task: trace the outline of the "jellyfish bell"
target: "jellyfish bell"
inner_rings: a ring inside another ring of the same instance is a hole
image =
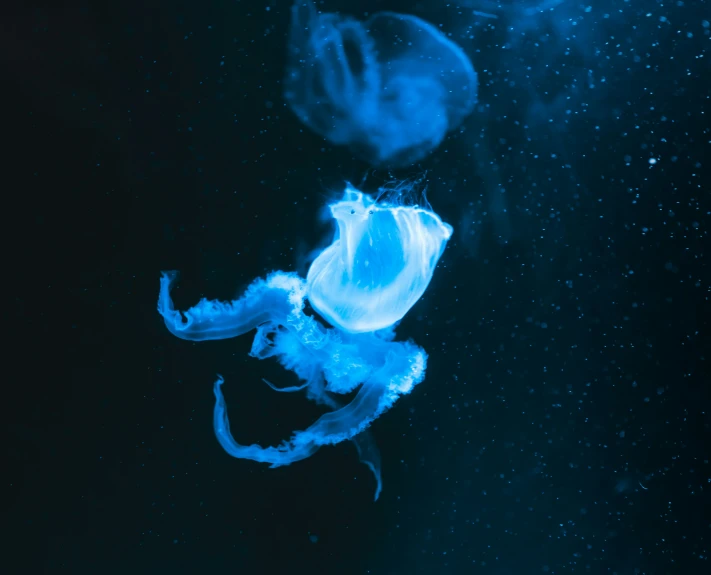
[[[348,146],[353,153],[373,165],[392,168],[408,166],[425,158],[471,113],[477,100],[477,74],[463,49],[430,23],[412,15],[378,11],[365,21],[338,14],[318,12],[313,2],[300,0],[293,4],[284,85],[284,100],[303,124],[335,145]]]
[[[307,286],[308,298],[313,308],[331,324],[349,333],[373,332],[391,326],[400,320],[424,293],[453,230],[449,224],[443,222],[436,213],[427,208],[376,202],[371,196],[348,186],[342,200],[331,205],[331,213],[337,224],[337,232],[333,243],[314,260],[307,274]]]

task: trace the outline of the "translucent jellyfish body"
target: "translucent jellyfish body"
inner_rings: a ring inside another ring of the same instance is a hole
[[[355,189],[347,188],[343,200],[330,206],[339,228],[335,241],[313,262],[306,282],[294,273],[273,272],[265,279],[255,280],[241,297],[229,303],[203,299],[184,313],[175,309],[170,293],[177,279],[177,272],[163,272],[157,308],[168,330],[177,337],[195,342],[231,338],[256,330],[250,356],[260,359],[274,358],[284,367],[294,372],[303,383],[297,386],[273,389],[283,392],[305,391],[307,397],[330,410],[308,427],[295,432],[278,446],[240,445],[231,432],[222,386],[225,380],[219,375],[213,387],[215,402],[213,417],[214,432],[221,446],[234,457],[283,466],[307,458],[322,446],[350,440],[355,444],[360,458],[376,476],[376,500],[381,490],[380,455],[367,427],[424,378],[428,355],[412,341],[396,341],[393,326],[424,292],[452,229],[433,212],[422,208],[380,204]],[[330,329],[305,311],[306,300],[335,326]],[[337,396],[356,392],[350,403],[343,403]]]
[[[402,318],[423,294],[431,279],[437,263],[452,232],[452,227],[444,222],[431,210],[417,206],[404,206],[376,203],[372,197],[348,186],[342,200],[329,206],[339,229],[333,243],[318,256],[312,264],[307,274],[308,298],[315,310],[331,323],[344,331],[354,333],[371,332],[391,326]]]
[[[318,14],[313,2],[297,0],[292,9],[287,68],[284,84],[284,95],[288,104],[304,124],[333,143],[348,146],[357,154],[374,165],[405,166],[422,159],[441,143],[448,131],[455,129],[472,110],[477,98],[477,77],[471,62],[462,49],[432,25],[414,16],[389,12],[377,12],[364,22],[345,16],[329,13]]]

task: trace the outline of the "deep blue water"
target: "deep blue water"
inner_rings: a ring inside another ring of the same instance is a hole
[[[44,4],[5,8],[0,42],[4,71],[4,281],[10,328],[6,343],[6,465],[3,482],[3,572],[12,574],[297,573],[400,575],[517,574],[703,574],[709,571],[710,410],[707,359],[711,351],[708,260],[711,18],[703,3],[607,0],[593,4],[565,2],[539,12],[531,2],[325,0],[320,9],[362,17],[379,9],[411,13],[433,24],[466,52],[479,77],[478,102],[472,114],[427,157],[404,169],[373,168],[347,147],[335,145],[308,129],[287,107],[282,92],[291,3],[285,1],[129,2]],[[368,191],[405,178],[423,179],[429,202],[454,231],[427,290],[397,328],[398,339],[412,339],[430,354],[426,379],[371,426],[383,465],[383,493],[373,502],[374,479],[347,444],[323,448],[310,459],[277,469],[228,457],[211,430],[215,373],[225,375],[232,431],[245,443],[276,444],[324,412],[301,396],[275,394],[260,379],[293,386],[297,379],[275,363],[249,358],[250,337],[205,344],[180,341],[167,332],[156,309],[160,270],[181,269],[175,304],[185,309],[202,297],[230,299],[272,269],[306,273],[313,251],[329,244],[333,228],[323,209],[350,181]]]

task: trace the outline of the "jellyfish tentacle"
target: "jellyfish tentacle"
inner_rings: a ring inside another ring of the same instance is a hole
[[[381,461],[380,452],[376,444],[371,430],[366,429],[350,439],[356,449],[360,462],[366,466],[370,470],[374,477],[376,482],[376,487],[374,501],[377,501],[382,490],[382,482]],[[337,410],[343,407],[342,403],[337,400],[328,392],[325,389],[323,378],[319,378],[309,383],[309,390],[308,397],[317,403],[325,405],[329,407],[333,410]]]
[[[282,393],[290,393],[300,391],[305,389],[309,385],[309,381],[303,384],[298,386],[292,386],[280,388],[275,385],[266,379],[262,377],[262,381],[266,384],[273,390]]]

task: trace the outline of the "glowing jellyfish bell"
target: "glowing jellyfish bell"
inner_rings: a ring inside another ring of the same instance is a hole
[[[342,200],[329,206],[339,227],[333,243],[317,257],[308,271],[307,282],[308,299],[315,310],[336,327],[351,333],[370,332],[389,327],[401,319],[423,294],[431,279],[437,263],[453,230],[432,211],[424,207],[397,205],[376,202],[372,197],[348,186]]]

